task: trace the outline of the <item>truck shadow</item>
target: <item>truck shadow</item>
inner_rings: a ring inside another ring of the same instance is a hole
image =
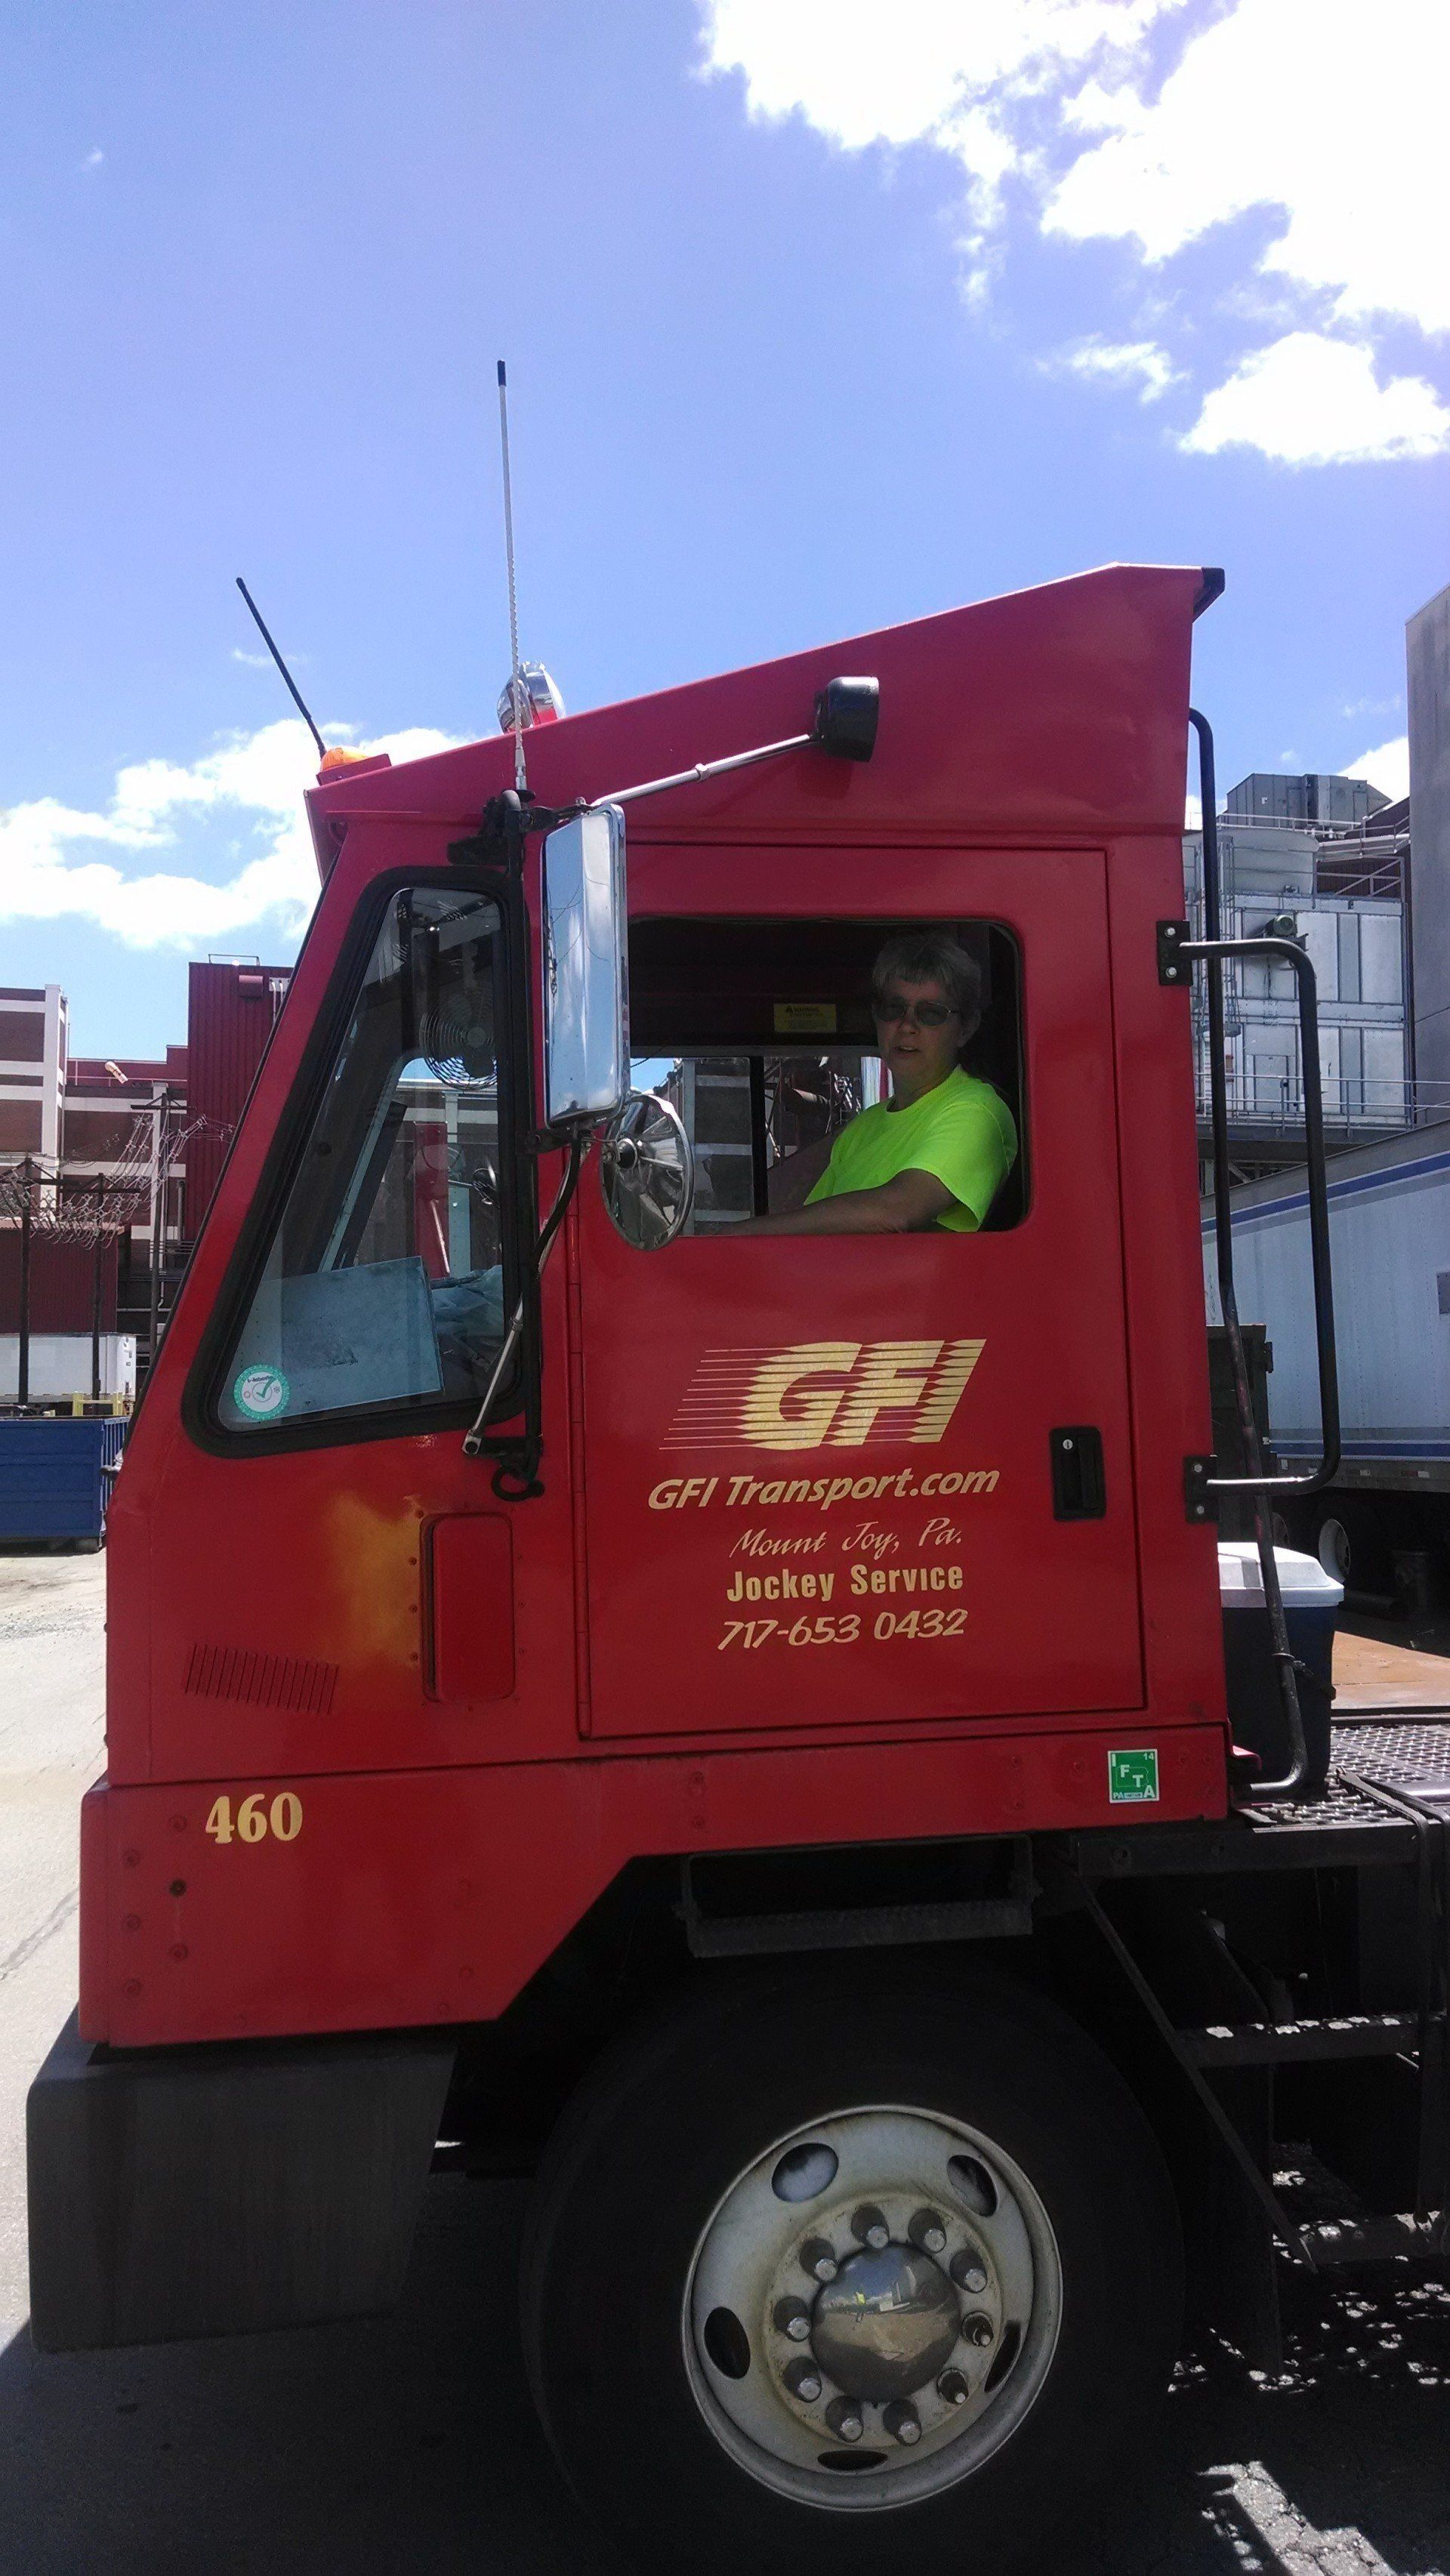
[[[532,2413],[518,2348],[514,2288],[523,2189],[440,2178],[430,2187],[406,2299],[395,2318],[291,2334],[61,2359],[38,2357],[23,2331],[0,2358],[0,2576],[195,2576],[253,2576],[405,2576],[618,2576],[618,2564],[578,2513],[556,2474]],[[1450,2440],[1450,2291],[1403,2266],[1395,2275],[1286,2284],[1286,2371],[1277,2381],[1251,2375],[1230,2355],[1211,2354],[1188,2365],[1129,2478],[1052,2550],[1049,2576],[1243,2576],[1243,2571],[1389,2569],[1396,2576],[1437,2576],[1450,2565],[1450,2510],[1443,2465]]]
[[[1182,2367],[1152,2451],[1095,2524],[1055,2558],[1052,2576],[1127,2576],[1171,2567],[1174,2576],[1225,2576],[1229,2569],[1297,2576],[1321,2567],[1331,2576],[1350,2566],[1368,2576],[1441,2576],[1450,2565],[1450,2503],[1443,2468],[1450,2431],[1450,2287],[1424,2270],[1406,2264],[1314,2279],[1291,2273],[1283,2278],[1284,2370],[1276,2375],[1248,2371],[1236,2355],[1208,2349]]]
[[[407,2576],[618,2574],[565,2493],[536,2423],[523,2373],[516,2322],[516,2270],[523,2190],[444,2179],[430,2187],[404,2304],[393,2317],[273,2335],[61,2358],[37,2355],[24,2329],[0,2358],[0,2576],[171,2576],[298,2575]]]

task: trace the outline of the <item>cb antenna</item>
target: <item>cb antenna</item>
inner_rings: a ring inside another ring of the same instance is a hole
[[[236,584],[290,694],[312,735],[321,761],[326,759],[327,749],[319,730],[295,682],[242,577],[236,576]]]
[[[518,639],[517,606],[508,426],[506,365],[501,358],[497,363],[506,552],[512,674],[512,698],[515,788],[520,795],[526,792],[527,782],[523,740],[524,702]]]

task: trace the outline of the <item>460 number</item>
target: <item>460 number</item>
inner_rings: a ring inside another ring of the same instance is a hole
[[[250,1793],[239,1802],[234,1813],[231,1798],[224,1794],[217,1797],[206,1820],[205,1832],[220,1845],[230,1844],[234,1839],[252,1845],[270,1837],[285,1843],[296,1839],[302,1829],[303,1809],[299,1796],[293,1791],[280,1791],[268,1801],[264,1793]]]

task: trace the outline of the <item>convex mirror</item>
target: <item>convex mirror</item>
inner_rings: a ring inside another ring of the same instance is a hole
[[[636,1250],[663,1248],[680,1234],[692,1214],[695,1184],[694,1156],[687,1130],[672,1103],[654,1093],[630,1092],[610,1121],[601,1141],[600,1181],[609,1215],[622,1238]]]
[[[627,1004],[627,937],[624,815],[618,806],[606,804],[579,814],[546,835],[543,856],[546,1123],[551,1127],[608,1116],[622,1102],[629,1088]]]

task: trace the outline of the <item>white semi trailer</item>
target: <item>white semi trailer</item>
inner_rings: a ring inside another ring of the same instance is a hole
[[[1330,1225],[1344,1459],[1333,1487],[1307,1504],[1285,1510],[1289,1536],[1311,1550],[1357,1594],[1397,1595],[1407,1606],[1427,1608],[1450,1587],[1450,1119],[1336,1156],[1329,1166]],[[1308,1193],[1302,1165],[1241,1187],[1233,1193],[1235,1274],[1241,1319],[1265,1326],[1272,1349],[1268,1415],[1273,1446],[1286,1465],[1319,1455],[1318,1383],[1309,1277]],[[1212,1209],[1205,1201],[1203,1229],[1209,1320],[1219,1322]]]
[[[137,1336],[113,1332],[101,1333],[95,1343],[89,1333],[34,1333],[29,1335],[27,1401],[31,1404],[69,1403],[77,1399],[135,1400],[137,1375]],[[19,1334],[0,1332],[0,1404],[16,1404],[19,1385]]]

